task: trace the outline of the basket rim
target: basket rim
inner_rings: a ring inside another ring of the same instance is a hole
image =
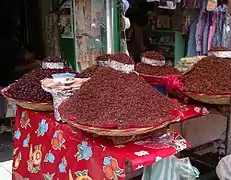
[[[176,109],[175,109],[170,113],[172,113],[170,118],[168,119],[161,119],[163,120],[155,124],[151,124],[150,126],[136,127],[129,127],[122,129],[116,129],[110,128],[112,129],[105,127],[107,128],[101,127],[86,125],[84,125],[77,122],[75,122],[72,120],[67,120],[71,117],[67,118],[61,114],[61,116],[67,123],[72,125],[75,124],[76,126],[80,126],[85,127],[88,129],[91,128],[97,130],[101,130],[101,131],[105,130],[113,132],[121,132],[132,131],[140,129],[147,129],[157,127],[162,125],[166,123],[171,123],[180,121],[180,111]]]
[[[72,126],[86,132],[90,133],[94,133],[101,136],[113,136],[111,137],[118,136],[118,137],[123,136],[121,137],[128,136],[139,135],[154,131],[158,129],[160,129],[168,125],[169,124],[180,121],[180,116],[175,119],[171,121],[167,121],[157,126],[145,127],[139,128],[121,129],[106,129],[94,127],[90,127],[81,125],[74,123],[68,123]]]
[[[126,132],[138,130],[146,130],[154,128],[152,126],[148,127],[133,128],[121,129],[110,129],[97,127],[82,125],[77,123],[71,122],[69,123],[76,126],[74,127],[78,126],[83,128],[97,131],[101,131],[114,132]]]
[[[4,97],[10,101],[19,102],[20,103],[33,104],[48,105],[53,105],[53,103],[51,102],[45,102],[33,101],[35,102],[30,101],[20,100],[12,98],[6,95],[8,94],[6,94],[7,90],[11,87],[9,86],[7,87],[2,89],[1,92]]]
[[[205,96],[209,96],[213,97],[218,96],[223,96],[228,98],[231,94],[231,92],[229,93],[220,93],[216,94],[207,92],[209,93],[202,92],[190,91],[183,91],[186,95],[190,95]]]

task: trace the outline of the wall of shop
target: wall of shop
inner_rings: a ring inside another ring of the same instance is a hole
[[[44,55],[47,56],[60,56],[60,40],[58,26],[58,18],[57,14],[53,13],[49,13],[52,11],[52,0],[41,0],[39,1],[40,17],[41,21],[42,37],[43,43]]]
[[[191,119],[181,123],[177,123],[171,126],[171,128],[172,128],[178,132],[182,132],[182,133],[186,139],[190,142],[191,148],[195,148],[196,147],[210,142],[222,138],[226,129],[227,118],[223,116],[217,115],[211,115],[213,114]]]

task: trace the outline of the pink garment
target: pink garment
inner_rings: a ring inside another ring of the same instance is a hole
[[[211,26],[210,27],[209,35],[208,42],[208,51],[209,51],[212,45],[214,36],[215,35],[217,24],[216,26],[217,23],[216,16],[217,18],[216,13],[218,12],[213,11],[212,22]]]

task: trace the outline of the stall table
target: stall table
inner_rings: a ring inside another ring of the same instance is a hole
[[[170,141],[162,141],[150,138],[124,145],[115,145],[107,139],[100,137],[95,137],[91,134],[88,134],[79,130],[73,130],[71,126],[67,124],[57,123],[54,118],[53,113],[45,112],[36,112],[18,107],[16,115],[14,137],[13,168],[13,179],[20,178],[24,180],[34,179],[38,180],[42,179],[49,180],[66,180],[83,179],[81,180],[125,179],[126,174],[129,170],[129,168],[135,171],[141,168],[152,164],[162,159],[170,156],[187,148],[189,144],[186,141],[181,135],[175,132],[171,133]],[[202,108],[191,108],[186,108],[184,113],[182,113],[182,119],[190,114],[194,116],[201,115],[202,111]],[[188,109],[190,113],[187,115]]]

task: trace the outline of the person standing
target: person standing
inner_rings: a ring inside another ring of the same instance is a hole
[[[138,4],[134,7],[128,10],[128,13],[126,17],[127,17],[130,19],[131,23],[131,25],[129,29],[127,30],[126,35],[127,39],[128,47],[129,52],[132,57],[136,62],[140,62],[142,53],[146,51],[148,49],[149,45],[149,33],[147,29],[148,22],[148,18],[145,6],[141,3],[142,4]]]

